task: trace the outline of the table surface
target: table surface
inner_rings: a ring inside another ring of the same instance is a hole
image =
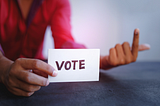
[[[42,106],[93,106],[122,106],[126,105],[129,106],[160,106],[160,62],[135,62],[137,63],[132,63],[128,65],[121,66],[116,68],[114,68],[108,71],[100,70],[100,77],[99,81],[95,82],[90,82],[58,83],[52,83],[48,86],[47,87],[43,87],[33,95],[30,97],[19,97],[12,94],[8,91],[6,89],[4,85],[0,83],[0,106],[6,106],[10,105],[15,106],[13,105],[20,106],[31,106],[35,105]]]

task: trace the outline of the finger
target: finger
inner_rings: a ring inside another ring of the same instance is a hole
[[[122,65],[125,64],[125,58],[122,46],[119,44],[118,43],[115,47],[117,56],[118,56],[118,65]]]
[[[129,43],[128,42],[124,42],[122,45],[125,56],[125,63],[128,64],[131,62],[132,62],[133,55],[132,54],[130,48],[131,50]]]
[[[41,76],[37,75],[33,73],[31,73],[27,71],[19,71],[17,75],[16,73],[16,76],[18,79],[23,81],[29,84],[41,86],[45,86],[49,85],[49,83],[48,79]]]
[[[139,43],[139,29],[135,29],[134,32],[134,36],[132,46],[132,54],[134,58],[135,61],[138,55],[138,51]]]
[[[115,48],[111,48],[110,51],[108,59],[109,59],[109,64],[113,66],[116,66],[117,64],[117,54]]]
[[[124,42],[122,45],[125,56],[131,56],[132,55],[130,46],[128,42]]]
[[[13,78],[9,80],[9,85],[10,87],[14,87],[28,92],[34,92],[40,89],[42,87],[30,84],[27,83],[16,78]]]
[[[139,51],[149,50],[150,49],[150,45],[148,44],[143,44],[139,45],[139,49],[138,47]]]
[[[40,60],[36,59],[29,59],[25,58],[21,58],[17,61],[20,61],[21,66],[26,69],[32,69],[42,71],[48,74],[48,75],[55,76],[57,75],[57,71],[50,65]]]
[[[16,82],[16,83],[15,87],[25,91],[28,92],[33,92],[37,91],[42,87],[35,85],[29,84],[23,81],[21,81],[17,79],[15,82]]]
[[[33,74],[34,73],[38,75],[42,76],[46,78],[48,78],[48,76],[45,72],[37,70],[33,70]]]
[[[116,49],[116,53],[119,60],[120,59],[125,56],[124,55],[124,54],[122,46],[120,44],[116,44],[115,49]]]
[[[11,88],[13,89],[9,88],[8,89],[9,91],[15,95],[20,96],[26,96],[27,97],[32,95],[33,94],[35,93],[33,92],[27,92],[17,88]]]

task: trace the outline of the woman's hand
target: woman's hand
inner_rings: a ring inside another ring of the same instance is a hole
[[[108,69],[121,65],[130,64],[128,63],[135,62],[138,56],[138,51],[141,51],[150,49],[150,46],[145,44],[139,45],[139,29],[135,29],[134,31],[134,35],[132,47],[131,48],[128,42],[124,42],[121,46],[121,44],[116,44],[116,46],[115,47],[110,49],[109,55],[105,56],[101,56],[100,59],[100,68],[102,69],[106,69],[104,70]]]
[[[31,96],[33,93],[41,88],[41,86],[47,86],[49,83],[48,79],[46,77],[49,75],[54,77],[58,74],[57,73],[53,67],[46,63],[40,60],[36,59],[19,58],[19,59],[12,63],[9,69],[2,74],[4,74],[2,80],[2,81],[10,92],[16,95],[21,96]]]

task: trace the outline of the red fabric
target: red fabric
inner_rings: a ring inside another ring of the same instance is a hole
[[[74,42],[74,40],[71,34],[70,17],[71,13],[70,12],[70,5],[68,0],[44,0],[43,2],[37,10],[35,15],[28,28],[27,27],[25,21],[17,4],[16,0],[0,0],[0,43],[2,47],[6,57],[12,60],[14,60],[20,57],[34,58],[43,59],[42,51],[44,35],[46,28],[49,24],[51,26],[52,34],[55,44],[55,48],[63,48],[64,44],[69,41],[70,42]]]

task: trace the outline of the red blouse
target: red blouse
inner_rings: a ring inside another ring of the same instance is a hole
[[[12,60],[15,60],[20,57],[35,58],[40,59],[44,59],[42,53],[44,34],[47,26],[50,25],[51,27],[52,33],[53,39],[54,37],[55,48],[85,48],[83,45],[75,43],[73,38],[71,34],[70,17],[71,13],[70,12],[70,5],[68,0],[34,0],[26,22],[23,17],[20,10],[17,0],[0,0],[0,43],[4,52],[6,57]]]

